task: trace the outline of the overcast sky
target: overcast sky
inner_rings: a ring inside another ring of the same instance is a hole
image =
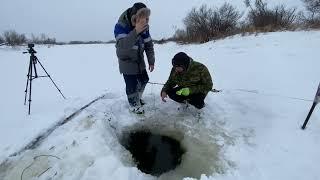
[[[114,26],[122,12],[133,5],[137,1],[123,0],[116,1],[106,0],[0,0],[1,4],[0,13],[0,32],[7,30],[14,30],[20,33],[24,33],[28,36],[32,33],[36,35],[43,33],[55,38],[59,41],[82,40],[99,40],[106,41],[114,39],[113,32]],[[244,5],[243,0],[152,0],[140,0],[144,3],[151,9],[150,28],[151,34],[154,39],[159,39],[172,36],[176,28],[183,27],[182,20],[193,7],[197,7],[205,3],[211,6],[215,5],[220,6],[224,1],[231,2],[240,10],[244,10]],[[300,0],[281,0],[291,4],[297,5]],[[279,2],[275,0],[270,1]]]

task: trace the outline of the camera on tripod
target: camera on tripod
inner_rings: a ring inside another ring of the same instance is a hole
[[[32,81],[37,78],[42,77],[48,77],[62,96],[65,100],[66,99],[51,77],[43,66],[39,60],[36,56],[35,53],[38,53],[33,49],[34,45],[35,44],[28,44],[28,47],[27,52],[23,52],[23,54],[29,53],[30,55],[29,65],[28,70],[26,87],[25,92],[25,98],[24,103],[26,106],[27,97],[29,97],[29,107],[28,114],[30,114],[31,102],[31,97]],[[38,75],[36,65],[38,63],[39,63],[41,67],[46,74],[47,75],[41,76]]]
[[[23,54],[27,53],[32,54],[38,53],[33,49],[34,45],[33,43],[29,43],[28,46],[29,49],[27,49],[27,52],[23,52]]]

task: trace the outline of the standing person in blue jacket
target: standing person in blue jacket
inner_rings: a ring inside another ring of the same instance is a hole
[[[126,92],[129,104],[129,110],[137,114],[143,114],[144,112],[143,106],[144,102],[141,98],[144,91],[146,85],[149,79],[146,69],[146,65],[144,59],[144,51],[147,57],[150,73],[154,70],[154,66],[155,60],[153,44],[149,31],[149,25],[148,25],[150,13],[150,9],[147,8],[145,4],[141,3],[135,3],[132,7],[123,12],[114,28],[114,33],[116,40],[116,53],[118,58],[119,66],[120,73],[123,74],[124,79],[126,86]]]

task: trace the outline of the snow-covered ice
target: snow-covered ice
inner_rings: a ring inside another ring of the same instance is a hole
[[[206,105],[200,121],[194,116],[194,109],[183,111],[176,111],[179,105],[172,101],[162,103],[159,97],[161,86],[154,84],[148,84],[144,96],[147,112],[145,116],[139,117],[129,114],[122,76],[119,74],[114,44],[100,45],[55,46],[48,48],[44,46],[36,46],[37,56],[68,100],[63,99],[48,78],[34,79],[32,99],[31,115],[27,116],[27,106],[23,105],[28,59],[28,55],[21,54],[24,48],[16,49],[0,47],[1,69],[0,73],[2,85],[0,91],[1,100],[0,105],[1,116],[0,137],[0,179],[19,179],[23,174],[23,179],[131,179],[156,179],[138,170],[129,152],[118,141],[130,130],[149,129],[157,133],[169,135],[180,141],[182,145],[188,152],[184,154],[182,164],[174,170],[162,175],[159,179],[206,179],[224,180],[235,179],[258,180],[280,179],[285,180],[298,179],[319,180],[317,163],[320,159],[319,152],[320,121],[318,106],[315,110],[305,131],[300,128],[310,108],[319,83],[320,72],[319,68],[320,62],[317,58],[317,51],[320,40],[320,31],[303,31],[299,32],[282,32],[261,34],[257,36],[236,36],[200,45],[179,45],[172,43],[155,45],[156,57],[156,71],[149,74],[151,82],[164,83],[168,77],[173,55],[180,51],[184,51],[196,60],[206,64],[213,77],[214,88],[223,90],[219,93],[210,93],[206,100]],[[95,98],[105,94],[105,96],[88,107],[65,124],[57,128],[36,147],[22,152],[16,156],[8,157],[13,153],[18,152],[36,137],[46,131]]]

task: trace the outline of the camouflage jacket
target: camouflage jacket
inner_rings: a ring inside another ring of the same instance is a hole
[[[177,86],[184,88],[189,88],[190,90],[190,94],[203,93],[207,95],[208,92],[212,89],[213,85],[211,76],[206,66],[198,62],[194,61],[191,58],[190,64],[186,72],[184,72],[181,74],[176,73],[174,68],[171,69],[171,72],[169,77],[162,90],[164,92]]]

